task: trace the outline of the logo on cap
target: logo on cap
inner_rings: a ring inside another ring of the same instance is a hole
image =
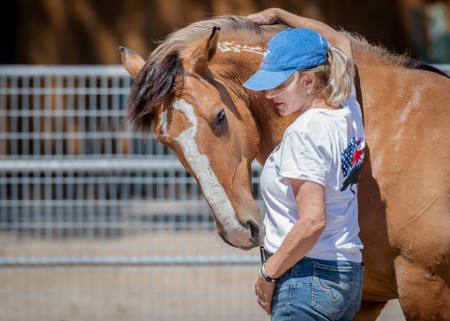
[[[262,63],[264,64],[268,64],[269,63],[265,61],[270,54],[271,51],[270,50],[267,45],[266,45],[263,55]]]

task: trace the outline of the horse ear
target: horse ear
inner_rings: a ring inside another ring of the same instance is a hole
[[[143,66],[144,66],[145,62],[143,58],[139,56],[136,52],[130,49],[120,46],[119,49],[121,53],[122,63],[126,69],[134,79],[136,77]]]
[[[199,74],[203,74],[206,70],[208,62],[212,59],[216,52],[219,35],[220,28],[214,26],[212,32],[209,38],[201,43],[194,51],[191,59],[192,69]]]

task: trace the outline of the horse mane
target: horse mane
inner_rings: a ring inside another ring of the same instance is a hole
[[[255,36],[266,36],[268,42],[272,36],[287,27],[280,25],[274,25],[258,26],[249,19],[245,17],[237,16],[221,16],[193,23],[184,28],[172,33],[164,40],[160,44],[150,55],[145,64],[135,79],[131,88],[127,106],[127,113],[124,119],[132,124],[138,129],[144,132],[148,132],[152,130],[159,114],[160,107],[166,99],[170,99],[176,91],[180,89],[184,81],[184,77],[186,73],[183,67],[182,61],[179,57],[179,52],[197,40],[210,37],[213,27],[219,27],[222,32],[250,31],[249,35]]]
[[[258,37],[267,43],[273,35],[288,27],[284,25],[268,25],[258,26],[246,17],[226,15],[193,23],[186,27],[172,33],[150,54],[146,62],[134,81],[130,91],[125,120],[133,124],[135,128],[144,132],[148,132],[152,130],[159,114],[161,106],[167,99],[171,99],[175,93],[182,87],[186,73],[179,53],[193,42],[200,39],[205,39],[211,35],[213,27],[219,27],[223,33],[241,31],[250,31],[247,36],[251,39]],[[366,58],[375,58],[379,61],[409,68],[433,71],[448,77],[445,73],[433,67],[411,58],[406,55],[398,55],[390,53],[386,48],[370,44],[364,37],[346,32],[341,31],[351,40],[353,50],[364,52]]]
[[[364,57],[376,57],[377,60],[385,64],[392,64],[398,66],[404,67],[410,69],[415,69],[424,70],[436,73],[449,78],[447,74],[440,70],[434,67],[419,60],[410,57],[407,53],[401,54],[396,54],[392,53],[382,45],[375,45],[370,43],[362,36],[358,34],[348,32],[341,30],[340,32],[347,36],[350,40],[354,51],[360,51],[365,53]]]

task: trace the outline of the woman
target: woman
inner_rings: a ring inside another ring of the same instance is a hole
[[[253,90],[264,90],[267,98],[273,100],[281,116],[285,116],[298,111],[300,116],[288,127],[280,144],[268,157],[261,175],[261,189],[268,210],[264,221],[266,234],[263,252],[267,260],[263,263],[255,287],[258,302],[274,320],[351,320],[360,305],[364,268],[361,255],[362,244],[358,236],[357,182],[364,153],[365,139],[361,111],[355,97],[353,82],[354,69],[350,42],[346,37],[323,23],[294,15],[280,9],[269,9],[248,17],[258,24],[283,23],[294,28],[280,32],[266,46],[260,69],[243,86]]]

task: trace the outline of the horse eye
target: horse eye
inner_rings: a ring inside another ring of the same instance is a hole
[[[225,111],[223,110],[219,112],[216,117],[216,124],[218,125],[222,123],[223,121],[224,119],[225,121]]]

